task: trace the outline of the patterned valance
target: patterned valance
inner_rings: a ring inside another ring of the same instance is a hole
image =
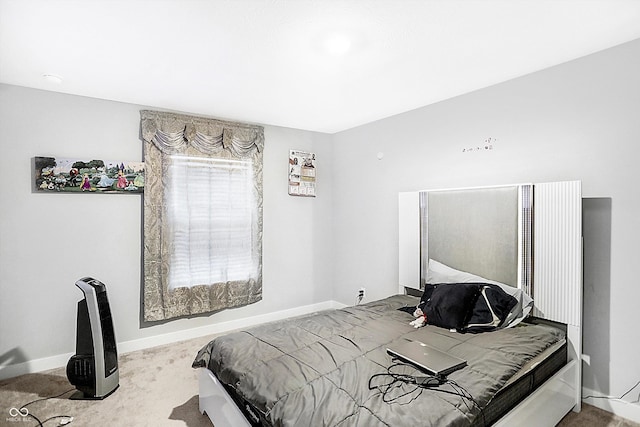
[[[142,110],[141,115],[141,127],[142,137],[146,142],[151,142],[161,151],[166,154],[171,154],[183,151],[188,146],[208,155],[217,153],[223,150],[228,150],[235,156],[241,158],[251,157],[255,152],[262,152],[264,145],[264,130],[262,126],[243,124],[180,114]]]

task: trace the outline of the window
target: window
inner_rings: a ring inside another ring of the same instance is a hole
[[[171,163],[168,170],[168,175],[171,185],[166,189],[171,243],[169,270],[169,289],[197,285],[257,279],[258,271],[257,259],[253,250],[257,211],[252,189],[252,170],[251,161],[204,158],[180,156],[171,156]]]
[[[141,111],[142,136],[145,146],[145,165],[146,177],[144,201],[144,276],[143,307],[145,321],[155,321],[209,312],[254,303],[262,298],[262,152],[264,135],[262,127],[183,115],[149,111]]]

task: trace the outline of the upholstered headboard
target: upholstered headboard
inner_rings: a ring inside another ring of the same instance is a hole
[[[519,271],[519,251],[521,239],[519,232],[519,186],[513,186],[420,192],[421,228],[421,250],[422,278],[426,269],[428,259],[433,259],[457,269],[472,272],[477,275],[516,287],[518,287]]]

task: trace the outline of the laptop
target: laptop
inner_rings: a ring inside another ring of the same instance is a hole
[[[394,357],[411,364],[424,371],[432,375],[442,378],[446,377],[450,373],[462,368],[467,365],[466,360],[461,359],[427,345],[419,341],[412,341],[408,340],[405,342],[399,343],[394,346],[387,348],[387,353]]]

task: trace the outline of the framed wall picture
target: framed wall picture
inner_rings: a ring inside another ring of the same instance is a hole
[[[95,193],[116,193],[129,194],[142,193],[144,189],[145,178],[144,169],[144,162],[132,161],[85,160],[74,158],[35,157],[34,161],[35,165],[34,184],[36,192]]]
[[[315,153],[296,150],[290,150],[289,156],[288,183],[288,194],[292,196],[316,197],[316,157]]]

